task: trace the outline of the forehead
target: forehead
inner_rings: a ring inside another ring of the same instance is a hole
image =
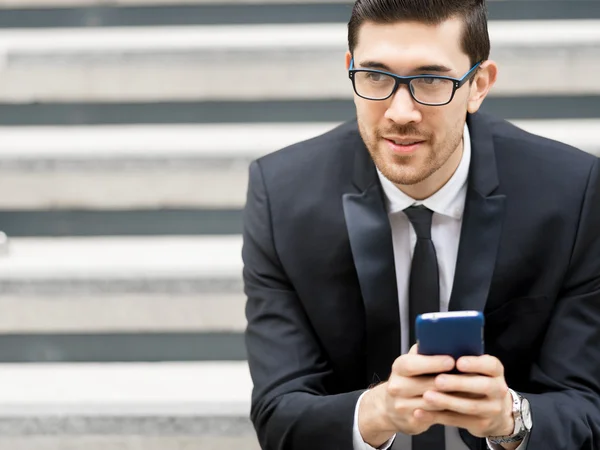
[[[469,66],[469,57],[462,50],[463,21],[458,18],[452,18],[436,25],[428,25],[420,22],[406,21],[384,24],[365,22],[359,29],[357,44],[354,52],[355,60],[365,59],[381,62],[391,67],[408,70],[412,67],[428,64],[442,64],[452,68],[460,68],[464,65]]]

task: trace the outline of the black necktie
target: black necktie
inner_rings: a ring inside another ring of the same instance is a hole
[[[409,284],[409,323],[410,347],[416,342],[415,333],[415,318],[420,314],[439,311],[440,307],[439,288],[439,275],[436,251],[431,237],[432,211],[423,206],[413,206],[404,210],[414,228],[417,238],[412,260]],[[412,437],[412,450],[445,450],[445,438],[444,427],[440,425],[434,425],[426,432]]]
[[[410,221],[415,231],[417,239],[413,255],[409,283],[409,323],[410,347],[416,342],[415,331],[415,318],[420,314],[439,311],[439,273],[435,248],[431,237],[432,211],[423,206],[413,206],[404,210]]]

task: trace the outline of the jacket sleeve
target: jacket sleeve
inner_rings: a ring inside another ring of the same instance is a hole
[[[600,180],[598,159],[590,170],[586,191],[583,197],[577,234],[570,259],[568,271],[563,288],[544,340],[539,359],[533,367],[531,375],[535,393],[522,393],[529,399],[532,409],[533,427],[528,444],[528,450],[600,450]]]
[[[242,254],[244,264],[243,275],[245,293],[247,297],[246,312],[247,324],[245,339],[249,366],[254,386],[251,407],[251,418],[263,450],[338,449],[352,449],[352,432],[355,406],[362,391],[331,395],[332,370],[306,315],[301,302],[288,277],[278,255],[273,229],[269,198],[259,161],[250,165],[247,201],[244,213],[243,247]]]

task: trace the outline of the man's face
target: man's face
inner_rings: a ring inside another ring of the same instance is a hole
[[[444,183],[451,176],[462,154],[462,139],[467,110],[467,104],[472,91],[471,84],[467,83],[457,90],[451,103],[443,106],[426,106],[413,101],[407,85],[401,85],[394,95],[387,100],[379,101],[368,100],[355,95],[355,102],[360,133],[376,165],[386,178],[398,185],[414,185],[427,179],[433,175],[445,177]],[[354,52],[354,67],[377,69],[403,76],[427,74],[461,78],[471,69],[469,57],[461,50],[462,20],[450,19],[436,26],[413,22],[400,22],[389,24],[364,23],[359,30],[358,42]],[[423,69],[430,66],[438,66],[441,70]],[[452,171],[445,176],[443,171]],[[347,65],[351,57],[347,54]],[[406,145],[416,141],[416,145]]]

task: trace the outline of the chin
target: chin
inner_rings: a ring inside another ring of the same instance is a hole
[[[383,168],[386,170],[380,170],[384,176],[395,184],[408,186],[417,184],[421,182],[426,179],[428,175],[422,171],[412,170],[400,170],[399,171],[397,167],[393,168],[389,167]]]

